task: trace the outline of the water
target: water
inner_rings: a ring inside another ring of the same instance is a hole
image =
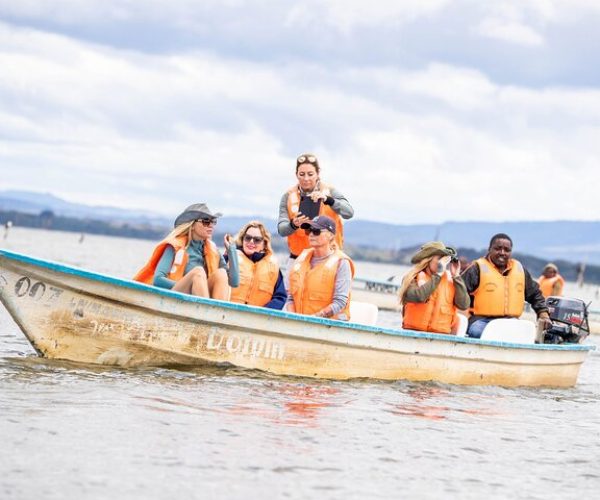
[[[582,369],[578,385],[571,389],[510,389],[494,387],[464,387],[430,383],[360,381],[335,382],[278,377],[235,369],[187,370],[156,369],[120,370],[38,359],[3,307],[0,315],[0,498],[5,499],[203,498],[299,498],[352,499],[406,497],[431,498],[576,498],[596,495],[600,484],[600,353],[592,352]],[[117,276],[129,276],[143,263],[153,243],[88,235],[80,245],[78,234],[13,229],[3,247]],[[398,325],[396,314],[380,313],[386,325]],[[370,264],[370,271],[386,278],[389,269]]]

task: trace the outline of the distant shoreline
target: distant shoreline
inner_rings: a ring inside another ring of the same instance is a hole
[[[10,220],[13,226],[9,232],[19,227],[86,234],[90,234],[147,240],[152,241],[160,241],[168,232],[171,228],[146,224],[137,224],[125,222],[112,222],[88,218],[79,218],[56,215],[51,211],[47,210],[37,214],[26,213],[13,210],[7,211],[0,210],[0,223],[3,227]],[[344,249],[353,259],[359,261],[404,265],[410,265],[410,258],[418,247],[413,246],[394,250],[377,248],[364,245],[357,245],[347,244]],[[514,257],[522,262],[535,279],[540,275],[548,260],[530,255],[515,252]],[[577,282],[577,269],[578,263],[558,259],[553,262],[559,267],[561,275],[568,281]],[[600,284],[600,265],[587,265],[585,272],[585,283]],[[474,260],[483,254],[480,250],[459,247],[458,252],[470,260]],[[287,246],[285,240],[279,237],[273,237],[273,247],[276,252],[287,253]],[[222,241],[223,233],[216,233],[214,241]]]

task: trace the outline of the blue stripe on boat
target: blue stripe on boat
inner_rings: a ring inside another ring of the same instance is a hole
[[[26,263],[61,273],[79,276],[88,279],[126,288],[139,290],[183,301],[222,307],[228,309],[281,318],[286,318],[294,320],[374,333],[423,339],[430,339],[458,343],[487,345],[519,349],[548,350],[577,351],[588,351],[596,349],[594,345],[584,344],[522,344],[494,341],[486,341],[465,337],[459,337],[442,334],[428,333],[409,330],[370,326],[354,323],[302,315],[271,309],[199,297],[156,287],[133,281],[101,274],[54,262],[40,259],[18,253],[0,249],[0,255],[10,260]]]

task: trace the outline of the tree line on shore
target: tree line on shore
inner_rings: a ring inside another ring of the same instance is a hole
[[[0,222],[5,228],[9,222],[14,226],[73,232],[153,240],[158,241],[164,237],[170,228],[158,227],[145,224],[133,224],[125,222],[112,222],[93,219],[69,217],[57,215],[48,209],[36,214],[12,211],[0,211]],[[347,245],[344,249],[353,259],[372,262],[410,265],[410,258],[419,247],[412,247],[397,249],[384,249],[371,247],[367,245]],[[516,252],[512,255],[524,264],[534,277],[540,275],[548,260],[530,255],[526,255]],[[581,271],[582,263],[571,262],[564,260],[557,260],[553,261],[558,267],[562,276],[568,281],[577,281]],[[600,266],[588,264],[585,268],[584,280],[588,283],[600,284]],[[458,248],[458,255],[464,255],[468,260],[473,260],[481,256],[486,251],[469,248]],[[287,253],[286,239],[274,237],[272,242],[275,252]],[[222,241],[223,234],[216,234],[214,241]]]

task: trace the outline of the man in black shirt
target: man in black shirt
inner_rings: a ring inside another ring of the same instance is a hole
[[[512,241],[510,237],[502,232],[492,237],[486,257],[478,259],[462,274],[467,290],[471,296],[471,313],[467,334],[471,337],[479,338],[488,322],[496,318],[518,317],[522,314],[525,300],[530,304],[545,328],[551,327],[551,323],[545,301],[537,283],[519,261],[511,258],[512,252]]]

